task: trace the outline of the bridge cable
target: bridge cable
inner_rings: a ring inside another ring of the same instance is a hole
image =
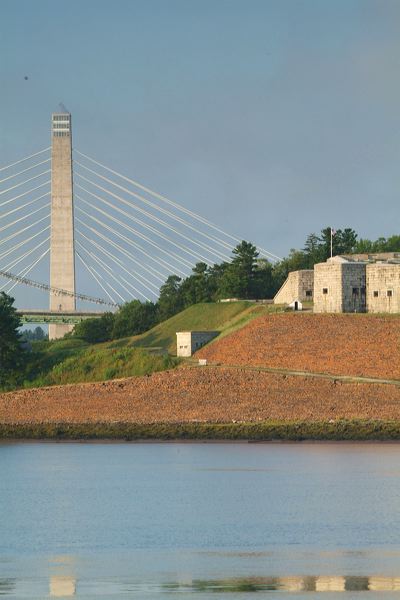
[[[137,244],[125,236],[96,218],[77,206],[78,210],[113,233],[118,237],[136,248]],[[169,252],[154,242],[148,237],[129,226],[124,225],[124,228],[134,233],[149,244],[155,247],[160,251],[170,257],[175,255],[174,251]],[[186,274],[178,268],[174,267],[169,263],[159,257],[156,258],[152,257],[153,262],[162,262],[168,265],[169,270],[177,270],[186,277]],[[186,268],[191,269],[190,263],[183,259],[179,259],[179,262],[182,262]],[[75,196],[93,208],[96,208],[82,198],[76,195]],[[98,211],[106,215],[107,218],[111,218],[107,213],[97,208]],[[111,219],[120,224],[122,223],[118,219],[113,218]]]
[[[143,269],[149,270],[159,275],[153,275],[153,277],[157,279],[161,282],[164,282],[166,275],[155,269],[150,265],[145,266],[134,258],[133,255],[121,246],[100,232],[87,224],[76,216],[75,215],[75,220],[83,225],[93,233],[101,239],[115,248],[122,254],[137,264]],[[143,251],[143,253],[151,259],[157,262],[157,259],[148,254]],[[172,272],[169,267],[166,271],[168,273]],[[132,246],[136,243],[132,242]],[[102,226],[106,227],[105,225]]]
[[[109,287],[122,301],[124,303],[126,302],[125,298],[119,294],[119,292],[113,288],[109,282],[107,280],[103,279],[105,282]],[[97,257],[93,256],[91,252],[88,252],[78,241],[78,243],[83,250],[96,262],[98,262]],[[100,275],[96,269],[92,266],[93,271],[100,277]],[[111,273],[107,273],[109,274],[115,279],[116,279]],[[119,284],[118,280],[117,281]]]
[[[141,280],[142,279],[152,286],[157,293],[159,288],[149,280],[147,278],[136,272],[136,277],[125,267],[123,262],[109,251],[105,249],[93,239],[87,237],[83,232],[76,228],[77,233],[90,243],[94,245],[97,249],[107,256],[117,264],[122,269],[128,274],[136,279],[140,284],[145,286]],[[147,288],[151,293],[155,293],[151,289]]]
[[[4,239],[0,240],[0,245],[1,245],[19,235],[25,231],[35,226],[41,222],[47,219],[49,219],[50,215],[51,214],[47,214],[47,215],[34,223],[28,226],[27,226]]]
[[[46,243],[50,240],[50,236],[49,236],[39,244],[30,250],[26,252],[21,256],[16,259],[15,259],[10,263],[2,268],[3,271],[7,271],[14,268],[15,266],[32,254],[38,250],[42,245]],[[4,288],[0,287],[0,290]]]
[[[121,282],[113,273],[112,268],[108,266],[106,262],[102,260],[99,256],[94,255],[93,253],[89,251],[77,240],[77,242],[81,247],[83,249],[98,263],[102,269],[117,282],[119,286],[123,288],[128,294],[132,298],[134,298],[131,291],[127,288]],[[150,301],[150,299],[144,294],[134,286],[129,283],[128,284],[136,293],[140,295],[147,300]],[[125,279],[120,275],[118,276],[126,283],[127,283]],[[127,299],[122,299],[125,301]]]
[[[78,251],[75,251],[76,254],[81,261],[82,263],[95,280],[97,283],[111,300],[114,304],[117,304],[115,299],[110,295],[106,288],[102,285],[101,281],[99,281],[98,277],[92,271],[92,270],[87,263],[80,255]]]
[[[48,181],[36,187],[22,193],[16,196],[1,203],[0,202],[0,207],[5,205],[16,200],[37,190],[45,186],[45,185],[49,185],[51,182],[49,179]]]
[[[37,237],[46,231],[50,229],[50,225],[45,228],[30,237],[15,245],[15,246],[0,254],[0,260],[6,256],[13,253],[13,252],[33,239]]]
[[[113,216],[87,201],[82,198],[79,199],[84,202],[96,210],[107,216],[107,218],[112,220],[120,225],[124,228],[131,231],[136,233],[139,237],[143,237],[147,238],[147,241],[151,239],[134,229],[122,221]],[[169,255],[174,255],[179,262],[184,263],[190,268],[192,268],[192,264],[186,259],[176,254],[171,251],[165,252]],[[180,250],[183,250],[184,247],[179,245],[162,234],[158,232],[158,235],[172,245],[176,247]],[[138,221],[138,223],[142,225],[151,230],[155,229],[150,226],[132,217],[132,220]],[[197,259],[199,255],[194,253],[187,249],[183,251]],[[206,263],[212,265],[207,259]]]
[[[13,213],[23,209],[24,208],[49,195],[50,195],[50,192],[48,192],[28,202],[1,215],[2,219],[8,216]]]
[[[174,207],[215,230],[236,242],[241,243],[241,239],[226,232],[211,222],[192,211],[188,209],[160,194],[146,187],[138,182],[123,175],[86,155],[75,149],[74,150],[76,153],[115,175],[137,187],[143,191],[164,202]],[[276,255],[258,246],[258,249],[263,253],[276,260],[280,261],[282,259]]]
[[[114,306],[118,308],[120,305],[116,303],[107,301],[101,298],[97,298],[84,294],[74,292],[59,288],[53,287],[47,284],[38,282],[27,278],[18,276],[10,272],[0,270],[0,276],[4,277],[11,280],[16,281],[25,285],[46,291],[48,291],[52,294],[58,296],[63,296],[74,297],[81,300],[98,304]]]
[[[31,159],[32,158],[41,154],[51,149],[51,146],[49,146],[49,147],[45,149],[35,153],[27,157],[10,164],[6,166],[0,168],[0,172],[1,172],[16,165]]]
[[[97,188],[105,192],[131,208],[133,208],[164,227],[172,231],[189,242],[202,248],[212,255],[216,256],[221,260],[226,260],[230,258],[226,254],[224,255],[210,247],[184,234],[174,227],[170,225],[163,220],[143,209],[137,206],[133,202],[129,202],[83,176],[78,172],[75,174]],[[119,212],[126,215],[123,211],[111,203],[108,205],[110,206]],[[90,191],[75,183],[75,185],[89,194],[93,194]],[[132,217],[128,217],[135,221],[137,220]],[[99,198],[103,202],[107,202],[103,199]],[[203,257],[199,253],[199,257]]]
[[[0,184],[8,180],[19,176],[26,172],[34,169],[41,165],[42,165],[51,161],[51,158],[45,160],[27,168],[17,173],[11,175],[7,177],[0,180]]]
[[[118,276],[124,283],[133,289],[135,293],[140,295],[147,300],[151,301],[150,300],[149,298],[128,281],[120,274]],[[124,288],[128,293],[131,297],[132,296],[132,292],[131,292],[125,288]],[[126,268],[125,270],[129,275],[133,276],[132,275]],[[134,277],[142,286],[142,282],[135,277]],[[156,295],[154,291],[149,290],[152,294]],[[102,250],[100,246],[96,244],[100,250]],[[119,265],[118,261],[113,261],[116,262],[121,268],[121,265]],[[120,286],[124,287],[121,283]],[[102,260],[99,258],[98,256],[99,260]],[[90,238],[85,238],[88,239]]]
[[[50,248],[48,248],[38,259],[27,268],[19,274],[17,275],[24,277],[31,272],[36,265],[50,252]],[[17,281],[8,289],[7,294],[8,294],[20,283]]]
[[[48,173],[51,173],[51,169],[49,169],[45,171],[30,178],[11,187],[7,189],[0,192],[0,195],[2,195],[27,183],[45,175]]]
[[[0,232],[5,230],[13,226],[19,222],[26,219],[39,212],[45,208],[49,208],[50,207],[50,203],[46,203],[46,204],[35,210],[21,217],[20,217],[14,221],[2,227],[0,227]]]
[[[231,250],[231,244],[228,243],[212,235],[207,234],[192,225],[187,221],[181,217],[175,214],[171,211],[164,208],[144,197],[118,184],[112,180],[100,174],[94,170],[89,168],[78,161],[74,160],[74,164],[76,164],[100,178],[141,201],[147,205],[171,218],[206,238],[221,246],[226,250]],[[129,204],[136,207],[134,203]]]

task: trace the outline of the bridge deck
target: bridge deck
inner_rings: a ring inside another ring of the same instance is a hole
[[[22,323],[33,323],[50,324],[57,323],[76,324],[87,318],[99,318],[105,313],[101,311],[61,311],[33,309],[18,309],[17,312],[21,319]]]

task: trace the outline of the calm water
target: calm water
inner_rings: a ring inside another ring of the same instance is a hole
[[[350,598],[400,596],[400,445],[352,444],[54,444],[0,444],[0,597],[9,598],[157,598],[243,598],[276,596],[280,598]]]

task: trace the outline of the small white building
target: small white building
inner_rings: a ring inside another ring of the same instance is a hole
[[[177,357],[189,357],[200,348],[211,340],[215,337],[219,335],[219,331],[185,331],[176,333],[177,339]]]

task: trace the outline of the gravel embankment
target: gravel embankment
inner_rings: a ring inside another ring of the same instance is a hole
[[[312,372],[328,373],[338,375],[365,376],[400,380],[400,318],[395,316],[356,315],[346,314],[289,314],[263,316],[253,320],[243,328],[207,346],[196,354],[199,358],[206,358],[210,361],[230,365],[262,366]]]
[[[400,387],[392,385],[336,382],[332,380],[290,376],[242,370],[206,367],[202,368],[183,368],[154,374],[150,376],[90,384],[81,384],[19,391],[0,395],[0,423],[8,424],[39,423],[115,423],[169,423],[250,421],[255,422],[268,420],[289,421],[299,420],[318,421],[344,419],[400,420]]]

